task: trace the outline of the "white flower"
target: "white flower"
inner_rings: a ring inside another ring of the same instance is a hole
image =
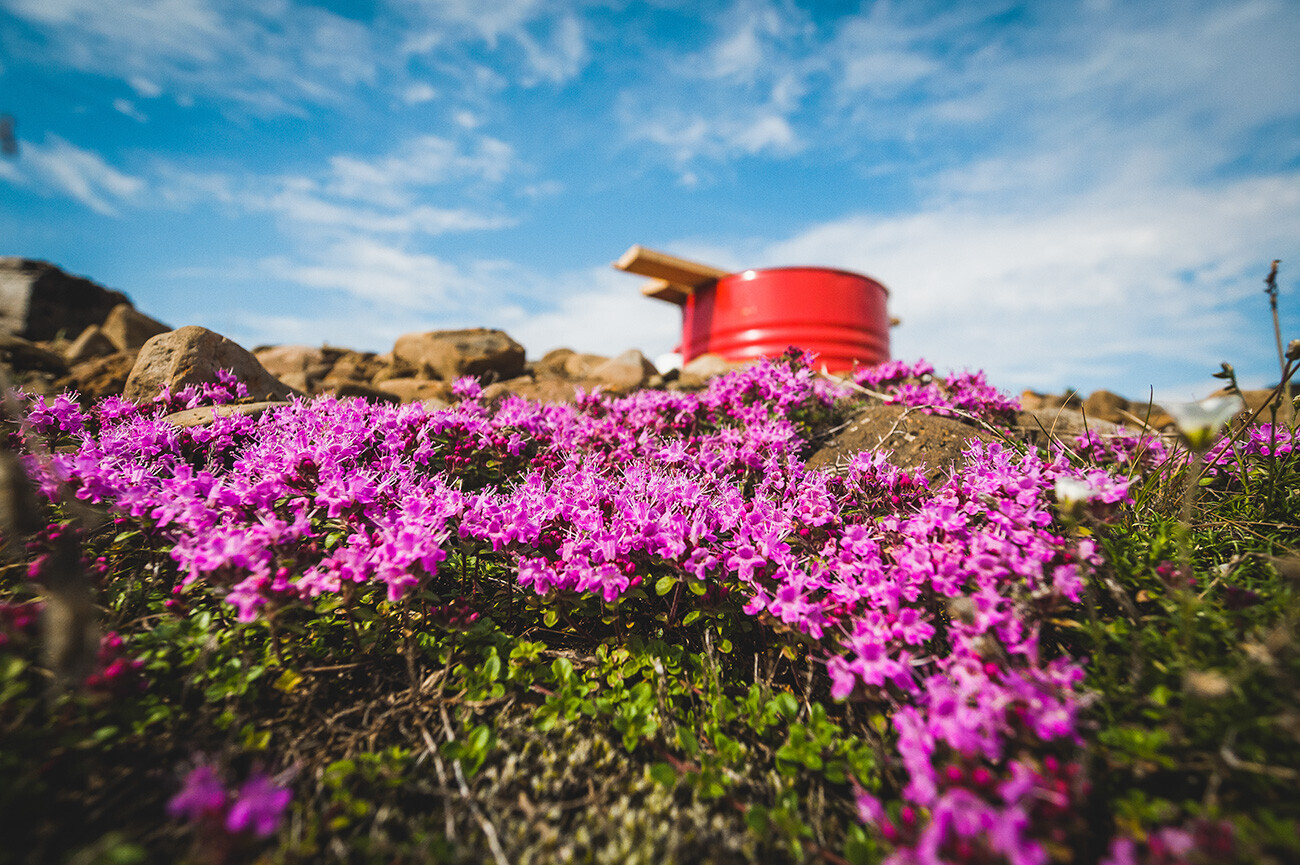
[[[1240,396],[1234,394],[1225,396],[1213,397],[1197,402],[1186,402],[1168,403],[1163,406],[1175,422],[1181,434],[1190,447],[1199,452],[1207,451],[1227,422],[1244,409],[1245,405]]]
[[[1086,481],[1068,476],[1058,476],[1055,480],[1054,488],[1057,501],[1065,505],[1086,502],[1098,495],[1099,491]]]

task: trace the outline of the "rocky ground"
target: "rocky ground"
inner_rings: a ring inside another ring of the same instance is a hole
[[[331,394],[397,403],[418,401],[435,407],[453,402],[452,381],[465,375],[478,377],[489,399],[509,393],[544,402],[571,402],[579,390],[624,393],[643,388],[695,390],[735,366],[714,355],[695,359],[683,369],[662,371],[635,348],[613,358],[558,349],[528,361],[524,347],[500,330],[483,329],[419,332],[402,335],[390,350],[381,354],[334,346],[276,345],[246,349],[214,332],[191,325],[174,330],[136,308],[127,296],[70,274],[47,262],[0,257],[0,369],[27,391],[49,395],[74,390],[86,402],[118,393],[135,400],[150,398],[164,385],[173,389],[213,380],[217,369],[229,369],[249,387],[251,399],[278,401],[297,395]],[[1172,421],[1159,406],[1132,401],[1103,389],[1090,395],[1023,392],[1018,426],[1030,435],[1040,431],[1059,434],[1124,425],[1132,429],[1165,430]],[[958,453],[964,440],[979,432],[968,424],[904,410],[897,406],[877,406],[842,432],[842,452],[882,446],[937,464]],[[1246,397],[1261,402],[1266,391]]]

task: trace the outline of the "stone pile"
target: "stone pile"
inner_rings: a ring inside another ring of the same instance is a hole
[[[711,354],[693,360],[683,369],[661,371],[635,348],[611,358],[561,348],[528,362],[524,348],[503,331],[483,328],[409,333],[398,338],[390,351],[381,354],[331,346],[280,345],[257,347],[250,352],[221,335],[194,325],[175,330],[137,310],[126,295],[66,273],[48,262],[0,256],[0,366],[12,382],[31,392],[51,395],[73,389],[87,402],[117,393],[134,400],[148,399],[166,385],[174,391],[188,384],[214,381],[216,369],[229,369],[248,386],[251,399],[263,401],[329,393],[393,403],[420,402],[436,407],[453,401],[452,382],[465,375],[479,379],[489,400],[511,393],[542,402],[571,402],[579,390],[622,394],[645,388],[695,390],[737,366]],[[1133,429],[1169,430],[1173,420],[1159,407],[1102,390],[1085,397],[1075,393],[1055,395],[1024,391],[1019,426],[1029,434],[1038,429],[1056,435],[1076,434],[1086,429],[1105,432],[1120,424]],[[1252,408],[1264,398],[1264,392],[1243,394]]]
[[[216,369],[230,369],[255,400],[283,400],[293,395],[331,394],[397,403],[418,401],[437,406],[451,403],[453,382],[464,375],[478,378],[489,400],[510,393],[545,402],[573,401],[579,389],[621,394],[644,388],[699,389],[712,377],[736,367],[720,358],[705,355],[682,369],[662,373],[637,349],[609,358],[560,348],[530,363],[523,347],[502,331],[483,328],[412,333],[399,337],[390,351],[380,354],[330,346],[276,345],[247,350],[221,335],[194,325],[174,330],[137,310],[126,295],[69,274],[46,262],[0,257],[0,364],[12,382],[33,393],[52,395],[72,389],[87,402],[117,393],[134,400],[148,399],[165,386],[174,391],[189,384],[214,381]]]

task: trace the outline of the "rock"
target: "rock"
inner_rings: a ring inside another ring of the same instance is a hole
[[[62,356],[17,335],[0,332],[0,360],[16,371],[34,371],[47,372],[57,376],[67,373],[67,364]]]
[[[223,369],[230,370],[238,381],[246,385],[252,399],[287,399],[294,391],[269,373],[251,353],[222,335],[198,326],[187,326],[150,338],[141,350],[123,390],[124,398],[138,402],[152,400],[163,386],[167,386],[174,392],[188,385],[216,382],[216,371]]]
[[[405,334],[396,341],[393,351],[394,356],[427,374],[448,381],[467,375],[501,381],[517,377],[524,371],[524,348],[501,330],[478,328],[474,329]]]
[[[931,484],[942,482],[971,440],[996,441],[997,437],[981,429],[950,418],[927,414],[898,405],[876,404],[865,407],[832,441],[808,458],[807,466],[817,469],[831,469],[845,465],[858,453],[865,450],[887,450],[892,452],[891,463],[909,471],[923,470]]]
[[[321,393],[331,393],[340,398],[360,398],[381,403],[394,404],[400,402],[399,398],[393,394],[372,385],[366,382],[342,379],[328,379],[321,383]]]
[[[383,365],[374,374],[371,379],[371,384],[378,385],[386,381],[418,378],[420,370],[411,364],[394,356],[391,351],[384,354],[376,356],[375,361]]]
[[[129,376],[138,356],[138,352],[130,351],[123,351],[81,362],[72,366],[67,377],[61,384],[68,388],[77,390],[85,402],[109,396],[122,394]]]
[[[682,367],[674,384],[675,388],[685,390],[696,390],[706,387],[711,379],[744,366],[744,362],[729,362],[717,354],[707,353],[696,357]]]
[[[611,359],[601,355],[581,353],[572,353],[564,359],[563,372],[569,379],[579,380],[589,378],[594,370]]]
[[[432,399],[440,400],[447,405],[452,396],[450,383],[428,379],[406,378],[392,378],[377,382],[374,386],[380,390],[396,398],[401,402],[425,402]]]
[[[1104,420],[1114,423],[1124,423],[1128,418],[1127,413],[1130,407],[1130,401],[1108,390],[1097,390],[1087,397],[1083,404],[1083,413],[1090,419]]]
[[[1258,410],[1255,423],[1271,423],[1272,414],[1269,406],[1274,393],[1273,389],[1241,390],[1240,395],[1246,406],[1246,413],[1241,417],[1248,418]],[[1284,397],[1277,413],[1278,423],[1290,423],[1295,418],[1295,410],[1290,400]],[[1229,390],[1221,389],[1210,395],[1214,397],[1229,395]]]
[[[1082,411],[1065,407],[1058,407],[1021,411],[1016,417],[1016,427],[1022,437],[1032,442],[1047,439],[1069,439],[1082,435],[1088,431],[1104,435],[1114,433],[1119,425],[1112,422],[1095,418],[1091,414],[1085,415]]]
[[[260,417],[267,409],[292,405],[286,401],[263,401],[254,403],[210,406],[202,406],[177,412],[163,417],[162,420],[175,426],[184,428],[210,425],[218,417],[243,416]]]
[[[343,385],[353,383],[363,383],[369,385],[374,377],[386,367],[373,352],[361,352],[349,350],[342,350],[328,373],[321,382],[321,389],[334,390]]]
[[[606,361],[591,370],[587,377],[588,381],[616,393],[626,393],[644,386],[657,371],[653,363],[646,358],[639,350],[631,349]]]
[[[330,372],[337,355],[324,349],[302,345],[278,345],[253,349],[253,354],[268,372],[289,386],[305,393],[315,393],[320,383]]]
[[[70,365],[75,365],[94,358],[103,357],[114,353],[119,350],[114,344],[104,333],[100,326],[92,324],[86,327],[65,351],[64,356],[66,362]]]
[[[47,262],[15,257],[0,257],[0,332],[12,334],[31,340],[49,340],[60,334],[80,334],[90,324],[102,324],[115,305],[130,302],[124,294],[103,287],[89,280],[71,275]]]
[[[104,334],[118,350],[138,350],[153,336],[170,331],[171,328],[137,310],[130,303],[121,303],[114,307],[105,319],[102,328]]]
[[[532,371],[535,377],[541,378],[546,377],[562,377],[566,375],[566,364],[569,357],[575,355],[574,350],[567,348],[557,348],[548,352],[541,358],[530,365]]]
[[[1082,403],[1077,392],[1073,390],[1061,395],[1045,394],[1030,390],[1024,390],[1021,395],[1020,400],[1022,409],[1029,411],[1034,411],[1042,409],[1069,407],[1075,409],[1081,408]]]
[[[535,402],[550,404],[574,403],[577,390],[582,385],[561,377],[544,376],[540,378],[524,376],[518,378],[489,385],[483,391],[482,399],[488,403],[510,394]]]

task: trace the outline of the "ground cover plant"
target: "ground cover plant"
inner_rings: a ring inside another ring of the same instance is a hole
[[[1291,428],[1277,419],[1179,443],[1121,432],[1063,441],[1013,435],[1014,402],[973,373],[939,376],[926,364],[885,363],[841,382],[815,374],[812,358],[795,354],[718,377],[701,393],[586,394],[573,406],[484,400],[477,381],[457,383],[458,404],[439,411],[326,397],[182,428],[164,418],[178,409],[240,400],[234,380],[162,395],[152,403],[24,398],[6,427],[3,530],[8,557],[0,587],[0,860],[19,862],[1079,862],[1287,862],[1300,858],[1300,609],[1295,551],[1300,484]],[[940,482],[867,451],[834,471],[808,470],[803,458],[871,399],[962,419],[1001,436],[974,442]]]

